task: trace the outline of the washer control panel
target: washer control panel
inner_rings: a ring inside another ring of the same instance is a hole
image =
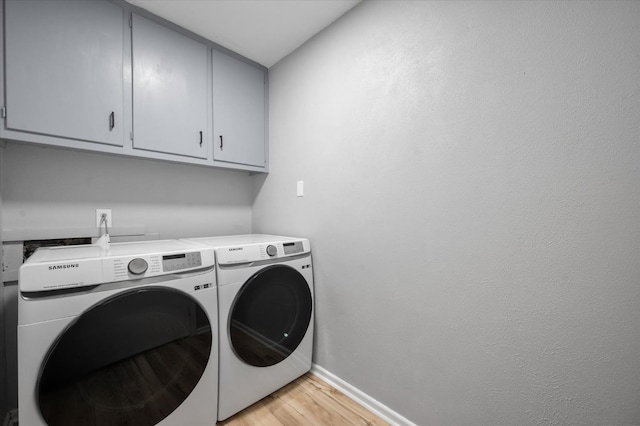
[[[189,269],[202,266],[201,252],[188,252],[178,254],[166,255],[162,256],[162,261],[163,271],[176,271],[184,269]]]
[[[57,290],[97,285],[114,282],[141,279],[206,269],[215,267],[215,252],[213,248],[190,242],[175,240],[159,240],[127,243],[114,243],[104,247],[96,245],[52,247],[40,248],[21,266],[19,273],[19,284],[21,293],[26,293]]]
[[[188,252],[182,252],[166,254],[154,254],[109,258],[104,260],[104,273],[108,276],[104,282],[139,278],[143,278],[197,269],[206,266],[211,266],[214,264],[213,255],[205,251],[190,251]]]

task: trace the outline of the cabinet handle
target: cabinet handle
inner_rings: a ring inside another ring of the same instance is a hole
[[[111,131],[114,129],[115,125],[115,116],[113,110],[109,116],[109,131]]]
[[[220,137],[220,150],[223,150],[223,137],[222,135],[218,136]]]
[[[201,131],[198,133],[200,134],[200,138],[199,145],[202,146],[203,140],[203,132]]]

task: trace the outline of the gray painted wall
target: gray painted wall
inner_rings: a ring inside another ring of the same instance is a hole
[[[640,220],[640,24],[640,2],[461,2],[372,1],[364,2],[270,70],[270,175],[254,177],[253,231],[310,237],[314,255],[317,313],[316,363],[418,424],[640,424]],[[305,197],[295,197],[297,180],[305,182]]]
[[[113,228],[141,229],[148,233],[158,233],[161,239],[251,232],[251,178],[248,172],[230,171],[188,165],[22,145],[8,144],[5,153],[4,179],[2,188],[3,204],[3,230],[15,232],[21,229],[59,229],[94,229],[97,236],[99,231],[95,226],[95,208],[111,208],[113,217]]]
[[[111,208],[113,217],[113,230],[154,233],[160,238],[179,238],[214,235],[251,233],[252,179],[247,172],[221,170],[195,166],[23,145],[9,144],[0,153],[2,160],[0,195],[1,199],[2,229],[6,234],[51,235],[52,231],[57,235],[74,234],[87,230],[99,236],[99,231],[95,226],[95,208]],[[17,399],[15,330],[17,318],[17,286],[13,283],[0,288],[0,318],[6,314],[5,324],[0,323],[0,336],[6,327],[7,340],[0,357],[0,371],[5,372],[4,352],[6,351],[7,393],[5,410],[16,407]],[[4,417],[4,408],[0,413],[0,422]]]

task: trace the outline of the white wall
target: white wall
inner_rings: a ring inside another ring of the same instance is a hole
[[[316,363],[418,424],[640,424],[640,220],[640,2],[500,2],[366,1],[270,70],[270,175],[254,178],[253,231],[310,237],[314,255],[317,311]],[[305,181],[305,197],[295,197],[296,180]]]

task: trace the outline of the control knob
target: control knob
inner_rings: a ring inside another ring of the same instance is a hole
[[[147,261],[141,258],[135,258],[129,262],[128,267],[129,272],[134,275],[140,275],[147,271],[148,267],[148,265]]]
[[[266,253],[270,256],[272,257],[276,255],[277,254],[277,250],[276,246],[272,245],[268,245],[266,249]]]

